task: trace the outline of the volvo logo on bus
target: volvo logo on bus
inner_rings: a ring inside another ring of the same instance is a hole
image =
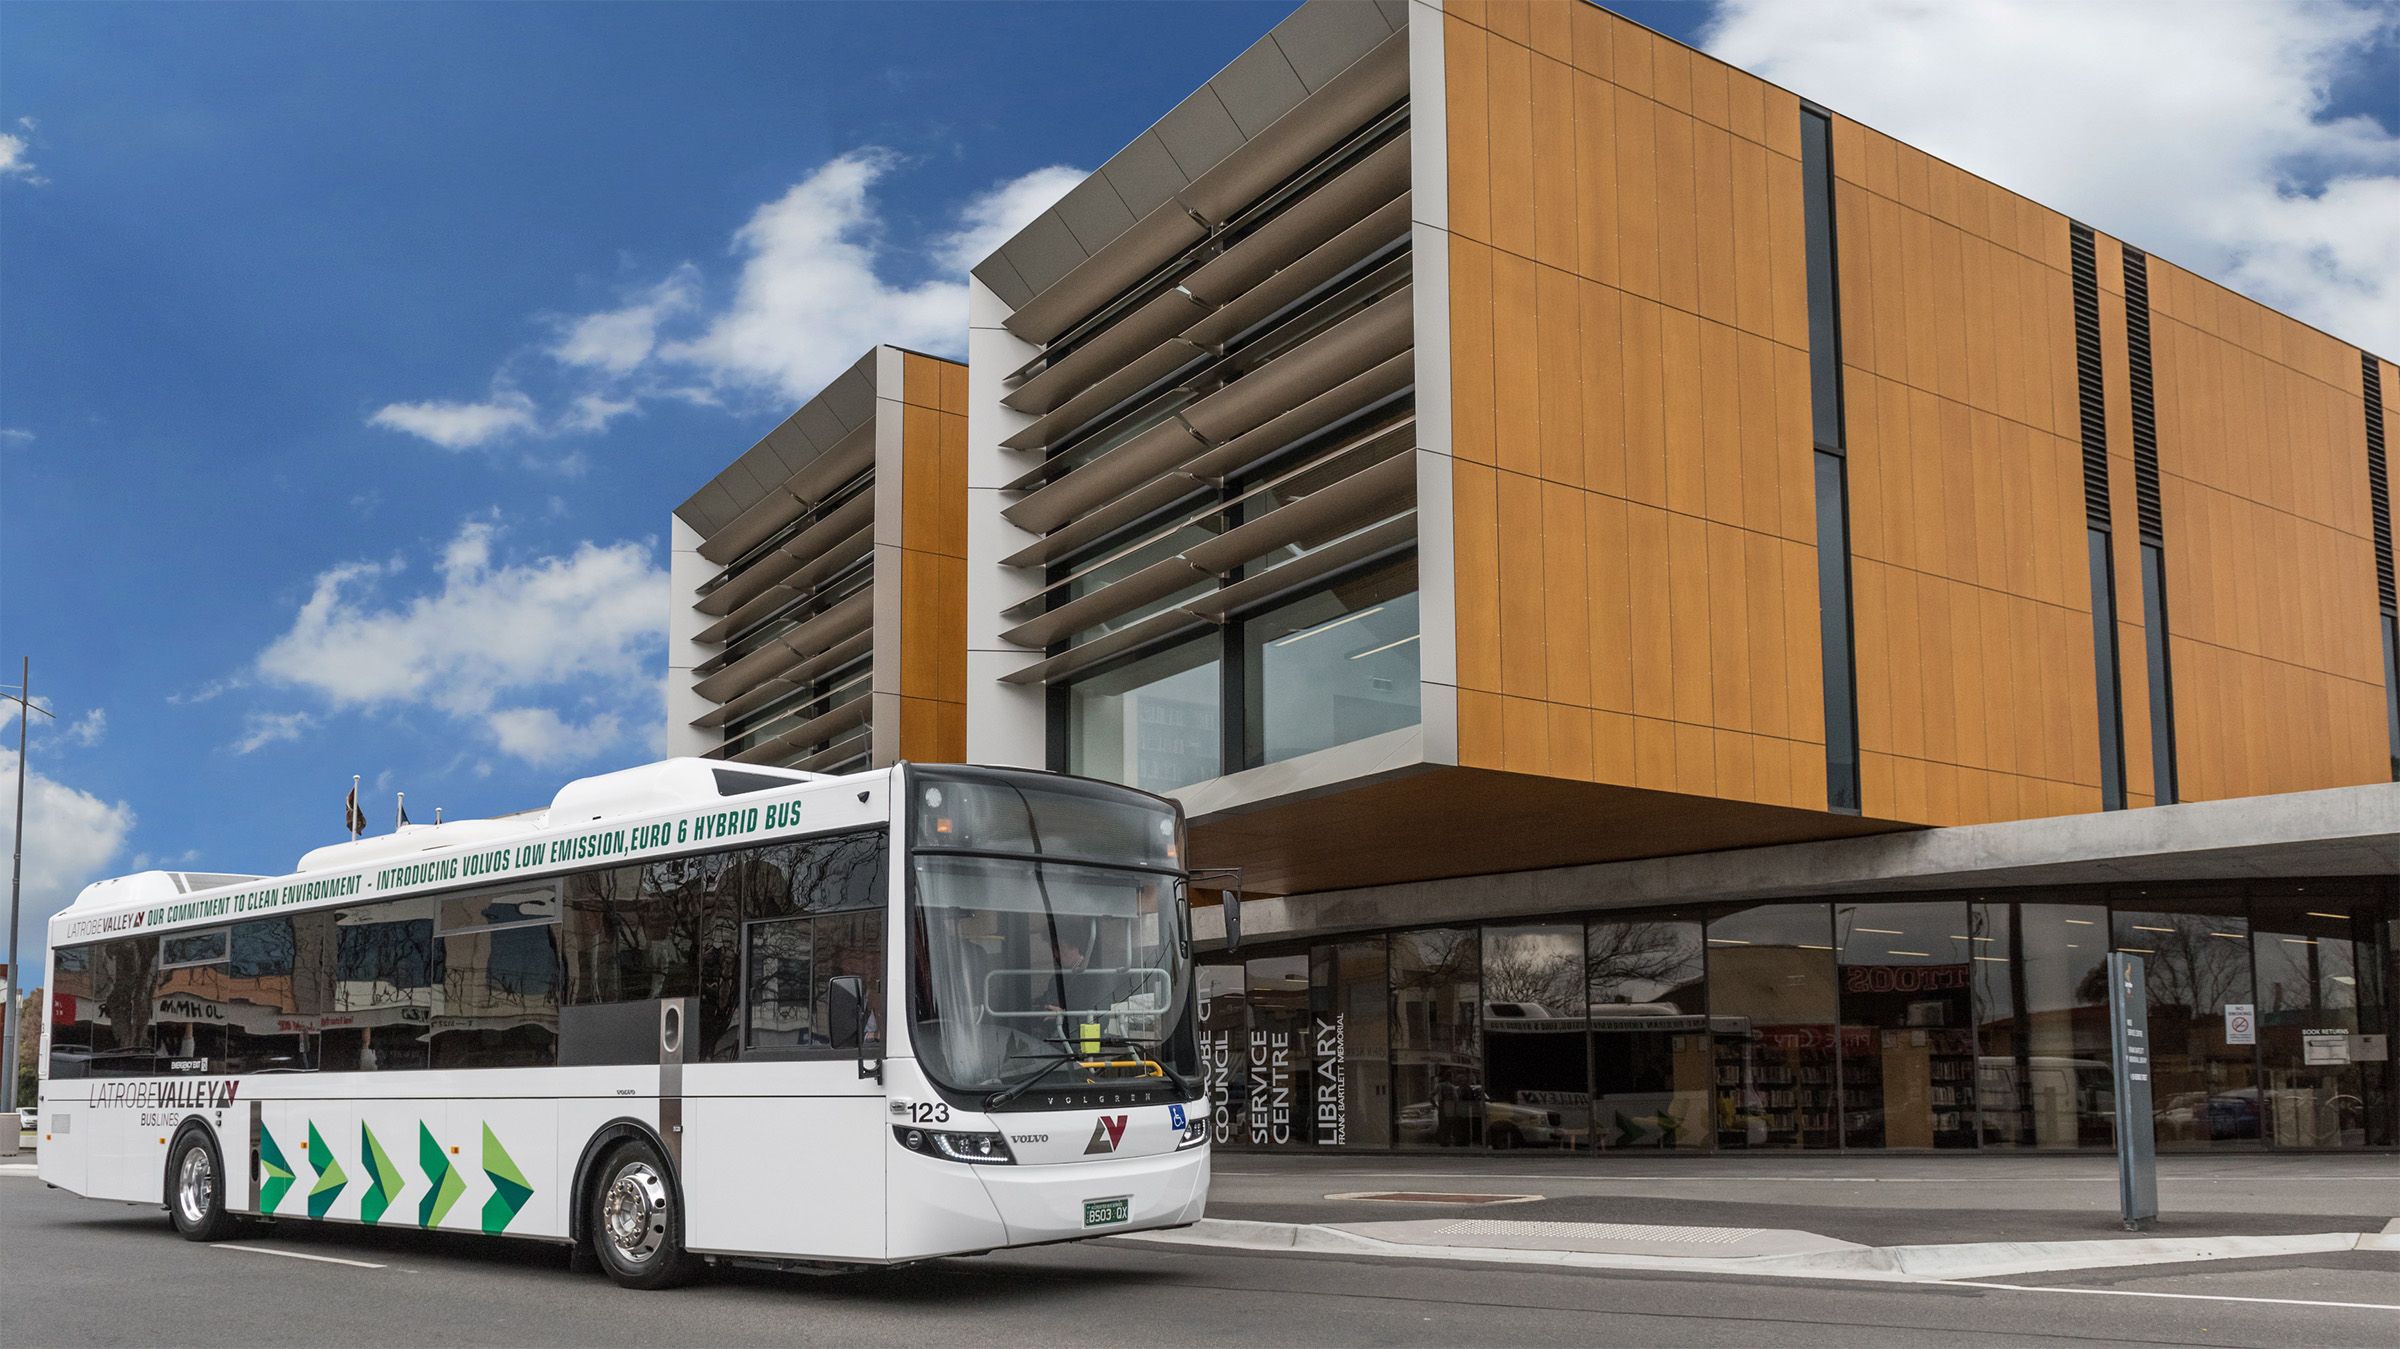
[[[1119,1146],[1127,1125],[1127,1115],[1103,1115],[1096,1122],[1094,1132],[1084,1151],[1084,1155],[1104,1154],[1113,1153]]]

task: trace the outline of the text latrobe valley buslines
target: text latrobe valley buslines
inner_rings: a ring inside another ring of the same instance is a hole
[[[75,920],[66,927],[62,938],[70,942],[114,933],[259,912],[366,893],[388,895],[416,888],[501,877],[573,863],[616,858],[796,827],[800,823],[802,801],[786,801],[763,806],[705,812],[653,824],[597,829],[552,840],[384,868],[374,873],[370,884],[365,872],[278,883],[117,914]]]

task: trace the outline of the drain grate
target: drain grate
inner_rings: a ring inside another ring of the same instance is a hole
[[[1438,1235],[1654,1242],[1695,1245],[1730,1245],[1760,1234],[1758,1229],[1547,1221],[1462,1220],[1440,1227]]]

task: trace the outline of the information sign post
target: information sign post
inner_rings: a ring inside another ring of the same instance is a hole
[[[2121,1216],[2126,1231],[2149,1231],[2158,1217],[2151,1068],[2143,958],[2114,952],[2108,956],[2109,997],[2114,1055],[2115,1112]]]

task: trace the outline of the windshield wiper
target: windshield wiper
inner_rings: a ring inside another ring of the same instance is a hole
[[[1009,1103],[1031,1089],[1063,1064],[1084,1062],[1085,1058],[1080,1047],[1087,1044],[1108,1048],[1124,1048],[1139,1056],[1141,1061],[1156,1067],[1164,1079],[1186,1094],[1193,1090],[1192,1085],[1155,1053],[1157,1046],[1121,1036],[1099,1036],[1074,1039],[1043,1037],[1041,1042],[1059,1047],[1057,1053],[1029,1078],[995,1092],[985,1101],[987,1110]]]

